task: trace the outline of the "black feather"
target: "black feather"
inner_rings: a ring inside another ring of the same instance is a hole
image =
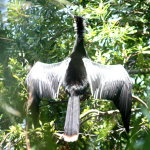
[[[78,35],[83,38],[84,29],[83,18],[79,16],[74,16],[76,24],[77,30],[77,35]]]
[[[35,110],[38,112],[39,103],[40,99],[38,99],[43,97],[52,98],[56,98],[58,95],[60,86],[64,86],[69,96],[64,131],[64,140],[71,142],[78,140],[79,131],[79,127],[80,103],[81,97],[87,97],[87,91],[90,86],[92,96],[97,99],[105,99],[112,100],[116,106],[119,110],[121,114],[124,126],[129,133],[129,126],[131,110],[131,96],[132,98],[131,89],[132,85],[128,74],[124,68],[120,65],[103,65],[93,62],[87,58],[87,54],[84,45],[84,29],[83,18],[79,16],[74,17],[76,23],[77,33],[76,41],[74,46],[73,51],[69,58],[67,58],[63,61],[55,64],[46,64],[39,62],[35,64],[29,73],[26,80],[29,91],[29,95],[28,106],[31,108],[34,115],[33,118],[34,120],[34,116],[38,116]]]
[[[131,103],[132,95],[131,90],[132,86],[129,75],[128,74],[126,70],[120,65],[103,65],[93,62],[90,60],[86,58],[84,58],[83,61],[86,69],[88,81],[89,82],[92,94],[96,99],[103,99],[112,100],[116,106],[119,110],[121,114],[123,122],[127,132],[129,132],[129,126],[131,110]]]

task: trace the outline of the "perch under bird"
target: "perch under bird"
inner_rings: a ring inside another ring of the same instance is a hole
[[[131,110],[131,89],[132,85],[129,76],[127,72],[122,65],[103,65],[92,61],[88,58],[87,53],[84,47],[84,34],[83,36],[84,31],[83,18],[79,16],[75,16],[74,19],[75,19],[77,32],[76,39],[72,54],[61,62],[52,64],[46,64],[41,62],[37,62],[32,68],[28,74],[26,79],[27,85],[29,92],[28,106],[31,110],[32,115],[35,126],[37,124],[38,120],[39,107],[40,99],[44,97],[47,98],[57,98],[59,93],[60,86],[64,87],[69,96],[66,116],[63,137],[65,141],[70,142],[76,141],[78,139],[80,122],[79,118],[80,114],[80,101],[83,96],[86,96],[88,88],[90,87],[91,93],[95,99],[105,99],[112,100],[117,108],[118,108],[121,114],[123,123],[125,128],[128,133],[129,131],[129,126]]]

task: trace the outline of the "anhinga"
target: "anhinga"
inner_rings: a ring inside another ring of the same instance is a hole
[[[37,62],[32,68],[27,76],[26,80],[29,92],[28,106],[31,110],[33,119],[35,125],[38,121],[39,103],[41,98],[45,97],[48,98],[57,98],[59,93],[60,86],[64,87],[69,96],[65,123],[64,130],[64,134],[63,136],[65,141],[72,142],[78,140],[80,121],[79,122],[80,109],[80,102],[81,98],[87,94],[87,90],[90,86],[91,93],[95,99],[105,99],[112,100],[117,108],[118,108],[121,114],[123,123],[125,128],[128,133],[129,131],[129,126],[131,110],[131,89],[132,85],[129,76],[127,72],[122,65],[102,65],[92,61],[87,57],[86,51],[84,47],[84,38],[83,33],[84,31],[83,18],[79,16],[74,17],[76,23],[77,31],[77,35],[75,44],[73,50],[72,54],[61,62],[52,64],[46,64],[41,62]]]

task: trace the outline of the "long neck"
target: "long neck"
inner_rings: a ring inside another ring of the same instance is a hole
[[[84,32],[83,18],[81,17],[76,16],[76,30],[77,28],[76,37],[76,41],[73,49],[73,53],[78,53],[84,56],[86,56],[86,52],[84,48],[84,34],[83,36]]]

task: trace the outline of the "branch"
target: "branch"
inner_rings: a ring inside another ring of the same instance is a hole
[[[30,143],[29,135],[28,134],[28,130],[27,132],[28,128],[27,130],[28,127],[26,127],[25,136],[26,148],[27,150],[31,150]]]
[[[57,136],[60,140],[64,138],[63,137],[64,131],[56,131],[58,132],[53,134],[56,136]],[[120,128],[116,130],[111,130],[107,132],[111,133],[118,132],[125,131],[125,128]],[[79,135],[89,136],[94,137],[98,136],[98,134],[91,134],[87,133],[89,134],[83,133],[79,133]],[[130,129],[133,129],[135,127],[130,127]]]
[[[50,105],[51,104],[66,103],[69,101],[67,100],[61,100],[57,101],[53,100],[48,100],[48,104]],[[139,102],[144,106],[147,108],[148,108],[148,106],[143,100],[136,96],[132,95],[132,98]],[[88,113],[93,113],[95,110],[95,113],[98,113],[99,111],[95,109],[92,109],[86,113],[90,114]],[[47,104],[43,105],[40,105],[40,107],[47,106]],[[108,111],[108,113],[109,113],[109,112]],[[81,116],[81,118],[82,118],[82,117]]]
[[[100,111],[96,109],[92,109],[88,111],[83,114],[80,115],[80,119],[82,119],[87,115],[91,113],[96,113],[100,116],[109,115],[120,113],[119,112],[118,108],[117,110],[111,110],[104,112],[105,111]],[[132,112],[140,110],[140,108],[136,108],[131,110]]]
[[[89,117],[80,123],[80,125],[84,123],[86,121],[92,118],[93,117],[101,116],[110,115],[116,114],[120,113],[119,110],[113,110],[107,111],[105,112],[94,109],[92,109],[88,111],[84,113],[84,114],[80,116],[80,119],[82,119],[88,115],[88,114],[92,113],[96,113],[96,115],[89,116]],[[132,113],[133,112],[141,110],[140,108],[134,108],[136,109],[131,109]]]
[[[57,101],[53,100],[48,100],[48,104],[50,105],[51,104],[66,103],[69,101],[67,100],[61,100]],[[148,108],[148,106],[143,100],[136,96],[132,95],[132,98],[139,102],[144,106],[147,108]],[[47,104],[43,105],[40,105],[40,107],[47,106]],[[93,109],[91,110],[92,112],[93,114]],[[94,110],[96,112],[99,110]],[[88,113],[90,113],[89,111]]]
[[[136,96],[132,95],[132,98],[139,102],[148,109],[148,106],[143,100]]]
[[[90,109],[89,111],[85,112],[85,113],[80,115],[80,119],[82,119],[89,114],[94,113],[103,113],[101,114],[106,113],[101,111],[100,111],[96,109]]]
[[[0,147],[1,149],[3,144],[7,138],[11,133],[10,131],[9,133],[7,133],[3,139],[0,144]]]
[[[124,128],[120,128],[116,130],[113,130],[107,131],[112,134],[112,133],[117,132],[123,132],[127,130]],[[133,129],[135,127],[130,127],[128,128]]]
[[[13,39],[6,38],[0,37],[1,40],[14,41]]]
[[[63,137],[64,131],[56,131],[58,132],[53,134],[59,137],[59,139],[63,139]],[[82,133],[78,133],[81,135],[87,136],[91,136],[94,137],[98,135],[96,134],[90,134]]]
[[[146,74],[150,73],[150,68],[146,68],[142,69],[138,69],[128,70],[128,73],[131,74],[138,74],[139,73]]]

